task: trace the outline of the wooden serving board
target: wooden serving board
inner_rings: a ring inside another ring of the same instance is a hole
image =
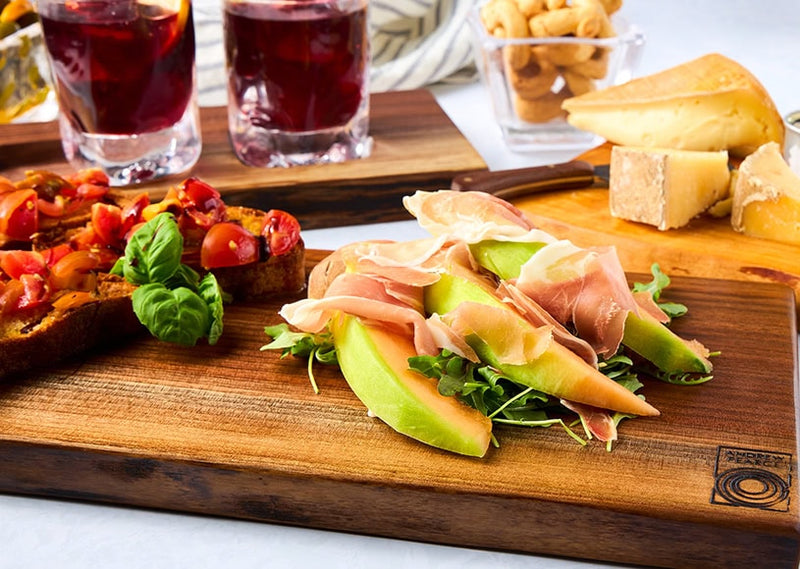
[[[203,149],[200,159],[189,175],[197,176],[217,188],[229,205],[243,205],[265,209],[277,208],[292,212],[306,229],[404,219],[408,219],[400,198],[419,189],[434,190],[449,187],[452,178],[459,173],[486,168],[486,164],[443,111],[429,90],[410,90],[374,94],[371,98],[370,133],[374,141],[371,157],[339,164],[289,168],[255,168],[242,165],[234,155],[227,136],[227,110],[221,107],[200,109]],[[0,174],[13,180],[20,179],[28,169],[46,169],[60,173],[72,172],[63,155],[56,123],[0,125]],[[154,200],[161,199],[169,186],[181,181],[185,176],[134,187],[132,193],[147,189]]]
[[[662,231],[648,225],[617,219],[610,215],[607,188],[587,188],[575,190],[537,194],[513,201],[537,226],[561,238],[566,238],[581,246],[616,245],[623,266],[630,271],[648,272],[652,263],[657,262],[667,275],[684,275],[782,284],[793,289],[800,309],[800,247],[785,243],[749,237],[734,231],[731,227],[729,217],[717,218],[702,216],[694,219],[684,228]],[[603,145],[580,157],[594,164],[609,164],[611,146]]]
[[[662,413],[661,417],[622,422],[619,441],[610,453],[597,441],[582,447],[559,429],[495,428],[500,444],[481,460],[449,454],[406,439],[369,415],[334,368],[317,365],[315,375],[321,391],[315,395],[307,379],[305,362],[258,350],[267,340],[262,327],[278,322],[279,301],[226,307],[224,335],[217,345],[180,349],[143,336],[122,347],[91,354],[45,371],[14,379],[0,385],[0,491],[225,516],[445,544],[664,567],[797,568],[799,550],[796,423],[796,328],[794,297],[788,288],[767,283],[677,278],[665,297],[689,305],[689,315],[675,322],[675,331],[719,351],[714,380],[699,387],[672,386],[647,379],[644,394]],[[310,251],[309,267],[324,254]]]

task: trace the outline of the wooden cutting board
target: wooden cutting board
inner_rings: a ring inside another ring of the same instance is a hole
[[[793,289],[800,309],[800,247],[784,243],[751,237],[735,232],[731,227],[729,217],[719,218],[704,216],[693,219],[687,227],[662,232],[651,226],[614,218],[610,215],[607,187],[544,193],[519,199],[513,202],[539,227],[561,238],[566,238],[581,246],[615,245],[626,270],[648,272],[651,264],[657,261],[667,275],[684,275],[782,284]],[[609,164],[611,146],[603,145],[579,157],[593,164]]]
[[[232,151],[227,134],[227,110],[221,107],[200,109],[203,149],[200,159],[189,175],[197,176],[217,188],[229,205],[243,205],[265,209],[277,208],[292,212],[306,229],[404,219],[409,218],[401,204],[401,197],[419,189],[432,190],[447,188],[455,175],[466,171],[486,169],[486,164],[443,111],[429,90],[409,90],[374,94],[371,98],[370,133],[373,139],[373,151],[369,158],[338,164],[290,168],[253,168],[241,164]],[[65,161],[59,140],[58,126],[54,123],[0,125],[0,174],[14,180],[21,178],[26,169],[45,169],[65,174],[72,171]],[[181,181],[184,176],[135,187],[132,193],[147,189],[154,200],[161,199],[170,185]]]
[[[647,379],[644,394],[662,413],[661,417],[622,422],[619,441],[610,453],[598,442],[582,447],[559,429],[495,428],[500,444],[481,460],[449,454],[402,437],[366,412],[334,367],[317,366],[315,375],[321,391],[315,396],[306,375],[305,362],[258,350],[267,340],[262,327],[277,322],[280,301],[226,307],[224,336],[215,347],[177,348],[144,336],[123,347],[95,353],[0,385],[0,491],[208,514],[454,545],[664,567],[797,568],[799,547],[795,402],[797,332],[793,296],[787,287],[766,283],[676,277],[664,297],[688,304],[690,314],[674,323],[676,331],[717,351],[715,379],[699,387],[672,386]],[[324,254],[310,251],[309,267]]]

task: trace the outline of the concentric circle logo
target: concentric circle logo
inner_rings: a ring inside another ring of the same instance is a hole
[[[715,471],[715,480],[711,503],[772,510],[787,511],[789,507],[791,481],[792,459],[791,454],[730,447],[719,447]]]
[[[723,498],[733,505],[767,508],[787,499],[789,492],[789,486],[782,478],[775,473],[754,468],[736,468],[727,471],[717,477],[715,484],[715,490]]]

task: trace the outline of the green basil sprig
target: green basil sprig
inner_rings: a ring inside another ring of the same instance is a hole
[[[202,278],[190,267],[181,263],[183,248],[183,238],[173,215],[165,212],[158,215],[136,231],[128,243],[124,254],[112,268],[111,273],[119,275],[138,287],[132,295],[133,309],[141,323],[159,340],[190,346],[195,345],[200,338],[207,337],[209,344],[215,344],[222,333],[223,293],[214,275],[209,273]]]

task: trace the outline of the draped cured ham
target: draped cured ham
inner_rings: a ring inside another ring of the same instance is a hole
[[[552,236],[534,227],[521,211],[509,203],[490,194],[479,192],[457,192],[444,190],[436,192],[417,191],[413,196],[406,196],[403,201],[404,206],[417,220],[419,225],[434,236],[444,237],[469,243],[476,243],[487,239],[537,241],[549,242],[555,240]]]
[[[279,313],[294,327],[313,334],[329,330],[335,342],[346,342],[347,364],[345,380],[382,412],[375,414],[398,430],[433,445],[448,448],[435,433],[420,433],[416,420],[399,420],[410,415],[382,397],[384,390],[406,396],[426,392],[426,425],[437,423],[432,409],[439,396],[455,397],[457,403],[467,403],[490,419],[519,424],[540,424],[539,413],[555,409],[559,417],[568,412],[578,415],[587,437],[606,442],[617,440],[617,422],[624,417],[660,415],[657,409],[634,392],[642,386],[630,369],[632,352],[657,365],[638,349],[655,329],[655,337],[667,337],[668,318],[649,291],[632,292],[614,247],[582,248],[535,228],[518,208],[487,193],[443,191],[418,192],[402,201],[432,237],[410,241],[362,241],[340,248],[314,268],[310,276],[308,298],[284,306]],[[633,349],[626,341],[626,328],[632,320],[640,341]],[[680,360],[686,353],[675,355],[656,346],[669,362]],[[484,452],[485,425],[480,424],[481,444],[469,451]],[[364,369],[358,364],[361,350],[372,363]],[[694,345],[676,336],[678,346]],[[704,365],[690,372],[711,371]]]
[[[341,312],[362,318],[402,332],[414,337],[414,344],[419,354],[436,354],[438,349],[432,335],[427,328],[424,315],[420,311],[421,302],[420,298],[421,290],[375,276],[353,273],[342,273],[333,280],[322,298],[308,298],[283,306],[279,314],[288,322],[303,331],[317,333],[325,329],[330,319]]]

